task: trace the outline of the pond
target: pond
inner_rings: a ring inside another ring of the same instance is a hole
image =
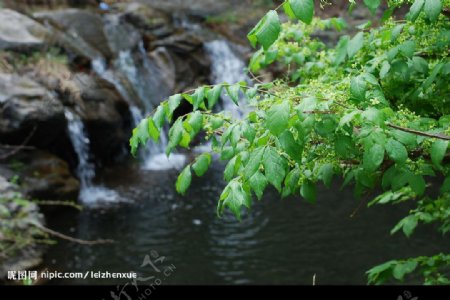
[[[105,171],[99,176],[101,183],[117,192],[126,202],[87,208],[80,212],[73,210],[60,210],[47,218],[49,226],[73,237],[87,239],[109,238],[115,240],[114,244],[94,245],[90,246],[61,241],[50,249],[46,256],[44,266],[51,270],[70,272],[102,271],[115,272],[135,271],[143,278],[154,276],[161,279],[164,284],[288,284],[312,285],[314,276],[316,284],[366,284],[365,272],[373,266],[388,260],[421,255],[431,255],[449,248],[448,240],[429,228],[420,228],[409,240],[400,233],[392,236],[388,232],[408,210],[407,206],[379,206],[368,209],[354,197],[351,189],[340,190],[338,185],[319,191],[317,204],[312,205],[298,197],[280,199],[275,190],[269,190],[261,201],[255,202],[250,212],[245,214],[240,223],[230,213],[219,219],[215,211],[217,200],[224,185],[222,174],[223,165],[217,161],[204,177],[194,179],[191,188],[185,197],[178,195],[173,187],[178,171],[146,171],[136,166],[122,165]],[[116,284],[122,279],[76,279],[52,280],[49,284]],[[154,267],[144,261],[146,255],[152,260]],[[166,277],[161,271],[166,268],[171,270]]]

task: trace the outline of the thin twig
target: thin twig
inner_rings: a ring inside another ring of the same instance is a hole
[[[86,245],[105,244],[110,243],[114,243],[114,241],[110,239],[100,239],[91,241],[89,240],[84,240],[76,238],[71,237],[48,228],[36,222],[31,222],[29,223],[35,226],[41,230],[51,235],[73,242]]]
[[[11,151],[1,156],[0,155],[0,160],[3,160],[15,154],[24,148],[25,145],[27,144],[34,134],[37,128],[37,124],[36,127],[35,125],[30,133],[21,144]]]

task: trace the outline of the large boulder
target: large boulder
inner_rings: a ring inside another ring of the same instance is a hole
[[[48,30],[42,25],[30,18],[15,11],[8,9],[0,9],[0,50],[19,50],[23,51],[40,48],[45,44],[46,40],[49,36]]]
[[[6,74],[0,73],[0,140],[4,143],[18,145],[27,142],[27,144],[50,150],[56,153],[63,153],[67,151],[68,141],[66,130],[66,122],[63,105],[56,97],[43,86],[37,82],[29,78],[13,74]]]
[[[75,9],[63,9],[55,11],[36,12],[33,16],[37,19],[47,24],[52,32],[56,43],[70,52],[76,55],[88,58],[92,60],[98,57],[104,57],[108,59],[115,57],[122,51],[128,50],[136,47],[142,39],[139,31],[126,21],[124,15],[120,14],[106,14],[103,16],[87,10]]]
[[[111,52],[108,45],[108,41],[103,29],[103,21],[100,15],[94,13],[86,10],[74,9],[62,9],[62,10],[38,12],[34,13],[33,17],[44,23],[48,24],[51,29],[54,33],[55,41],[68,50],[81,52],[76,54],[87,56],[91,58],[101,55],[107,57],[111,57]]]

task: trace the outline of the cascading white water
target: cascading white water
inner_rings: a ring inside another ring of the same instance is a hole
[[[149,96],[152,92],[152,88],[155,84],[150,84],[144,80],[148,75],[138,71],[136,64],[129,50],[126,51],[121,51],[114,63],[114,70],[108,69],[103,58],[98,58],[92,61],[92,68],[98,75],[109,82],[114,85],[123,98],[128,102],[130,112],[134,127],[138,125],[143,118],[145,114],[135,103],[133,97],[138,98],[147,113],[153,109]],[[150,142],[146,147],[140,149],[139,155],[142,161],[142,168],[149,170],[156,170],[179,169],[183,167],[186,161],[186,157],[180,154],[174,153],[167,157],[164,151],[167,145],[166,132],[162,132],[159,143]],[[147,57],[144,47],[141,43],[138,50],[142,61],[147,72],[152,68],[151,63]],[[125,88],[122,81],[125,79],[133,89],[133,94]]]
[[[244,70],[246,66],[243,60],[235,54],[226,40],[213,40],[204,44],[204,47],[211,61],[211,80],[213,84],[217,84],[225,82],[231,84],[243,81],[250,83],[250,81]],[[241,99],[239,102],[239,107],[237,106],[229,99],[223,93],[222,98],[227,101],[223,101],[223,109],[231,114],[234,118],[242,118],[248,111],[246,103]]]
[[[116,192],[101,186],[96,186],[92,183],[95,176],[95,165],[89,160],[90,141],[87,135],[82,121],[79,116],[67,109],[65,111],[65,115],[68,125],[68,131],[71,142],[78,157],[78,165],[76,170],[80,181],[80,189],[79,200],[88,205],[91,204],[95,204],[101,202],[116,202],[120,200],[119,196]]]

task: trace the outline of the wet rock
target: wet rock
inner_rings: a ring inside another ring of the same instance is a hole
[[[80,111],[82,119],[85,124],[90,140],[90,149],[96,158],[97,162],[106,163],[113,161],[115,157],[119,155],[128,143],[131,127],[129,115],[128,105],[116,90],[113,85],[98,77],[84,73],[78,73],[72,78],[78,88],[80,101],[76,103]]]
[[[28,17],[10,9],[0,9],[0,50],[21,50],[21,51],[34,49],[38,49],[44,45],[49,34],[48,30],[40,24]]]
[[[56,156],[44,151],[38,150],[22,151],[9,158],[8,162],[17,164],[16,172],[19,177],[20,190],[27,196],[32,199],[57,200],[67,200],[74,201],[77,199],[79,190],[79,182],[71,173],[68,164],[64,161]]]

